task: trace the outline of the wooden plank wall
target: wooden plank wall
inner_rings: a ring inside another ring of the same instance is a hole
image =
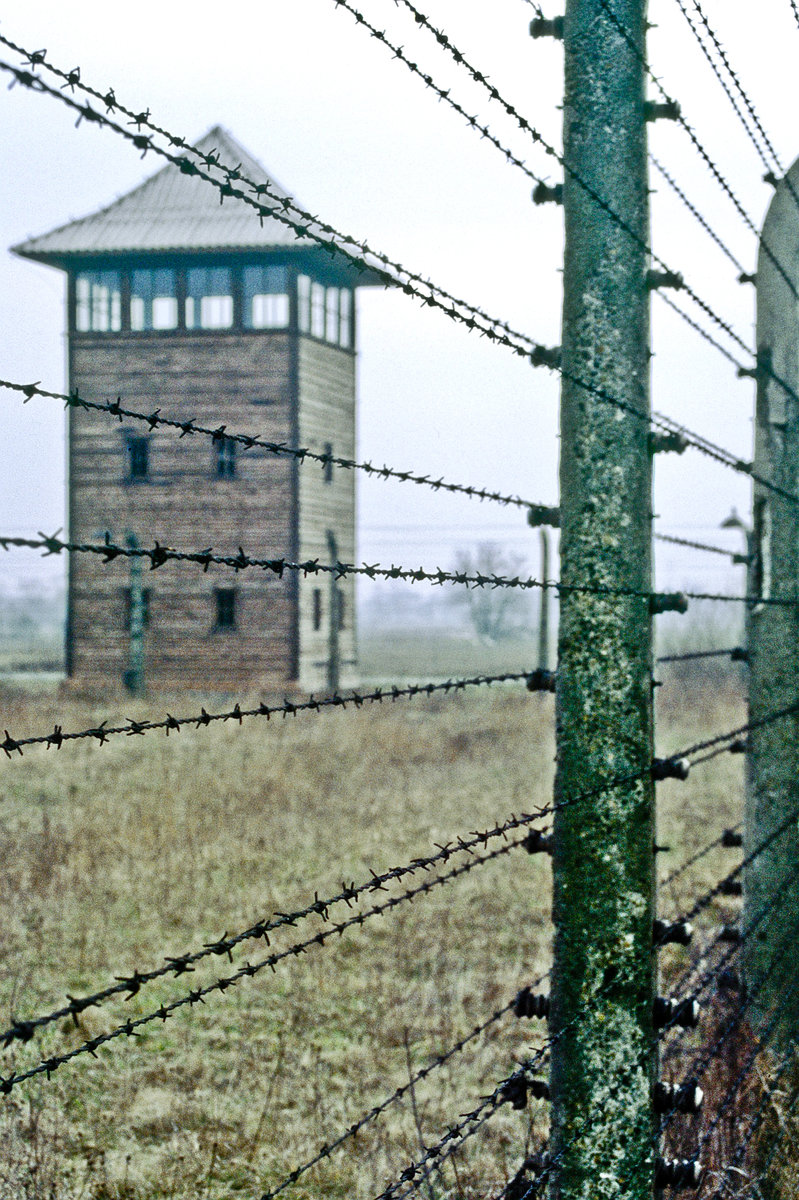
[[[147,431],[141,424],[80,410],[71,410],[70,464],[70,533],[74,540],[97,540],[107,531],[115,541],[134,531],[143,545],[157,541],[174,547],[235,553],[241,544],[250,555],[277,557],[291,554],[293,472],[290,460],[256,449],[238,450],[236,479],[217,478],[212,440],[158,429],[149,434],[150,479],[128,481],[127,439]],[[87,398],[104,400],[121,395],[128,406],[215,426],[223,423],[236,432],[256,433],[276,441],[292,442],[292,354],[288,332],[239,335],[222,333],[147,337],[72,337],[70,349],[70,383]],[[225,569],[166,564],[155,572],[145,571],[143,585],[151,590],[150,621],[145,640],[145,682],[153,689],[191,688],[229,690],[243,687],[283,687],[292,677],[294,648],[292,583],[249,569],[237,575]],[[74,555],[72,564],[71,623],[73,678],[82,685],[119,684],[128,663],[125,593],[130,571],[125,563],[102,564],[87,555]],[[216,630],[214,588],[235,587],[238,618],[236,631]]]
[[[304,336],[298,341],[299,444],[323,453],[328,442],[337,456],[355,458],[355,354]],[[301,558],[330,562],[327,529],[334,531],[340,561],[356,562],[355,525],[355,471],[335,467],[328,483],[322,467],[305,465],[299,472],[299,541]],[[317,690],[326,687],[330,609],[328,576],[310,577],[300,581],[300,680],[304,689]],[[340,633],[341,683],[354,683],[357,677],[357,643],[355,621],[355,585],[352,575],[338,581],[344,604],[344,626]],[[314,589],[321,590],[321,629],[314,630]]]

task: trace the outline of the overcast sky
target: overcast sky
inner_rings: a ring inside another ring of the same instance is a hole
[[[309,209],[548,345],[559,341],[563,212],[553,206],[533,207],[530,180],[505,160],[329,0],[230,0],[223,6],[137,0],[137,4],[5,0],[0,31],[66,69],[80,65],[83,77],[178,134],[197,139],[216,123],[223,124]],[[557,380],[396,292],[364,288],[359,299],[359,453],[364,458],[512,492],[541,503],[557,502]],[[5,247],[96,210],[135,185],[161,165],[109,131],[80,124],[64,106],[17,86],[0,94],[3,157],[0,243]],[[367,560],[450,566],[455,547],[490,537],[528,555],[531,569],[537,569],[537,541],[521,513],[400,485],[360,481],[359,554]],[[521,0],[421,0],[421,6],[545,135],[559,144],[563,62],[561,45],[527,35],[533,9]],[[674,0],[653,0],[649,58],[759,228],[772,195],[756,153],[700,53]],[[752,453],[753,385],[654,299],[653,304],[653,405],[746,458]],[[787,168],[799,151],[795,91],[799,34],[786,1],[707,0],[706,8]],[[38,399],[25,406],[3,391],[0,451],[0,528],[13,533],[64,526],[64,415],[56,403]],[[0,279],[1,376],[60,389],[66,385],[62,273],[5,254]],[[736,283],[736,270],[653,175],[653,244],[749,343],[753,341],[754,289]],[[750,505],[747,481],[691,453],[657,460],[656,505],[661,531],[737,544],[716,528],[734,504],[744,514]],[[362,0],[361,9],[537,172],[557,182],[559,171],[392,0]],[[651,128],[651,147],[742,262],[754,270],[756,243],[677,125],[661,121]],[[666,551],[658,554],[659,585],[741,586],[740,574],[719,558]],[[0,560],[0,581],[59,570],[57,564],[20,553]]]

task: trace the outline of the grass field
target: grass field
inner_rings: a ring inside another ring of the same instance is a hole
[[[57,1007],[67,993],[79,995],[265,918],[339,891],[340,885],[433,851],[437,844],[550,800],[553,769],[553,699],[507,687],[283,721],[252,720],[180,733],[65,745],[58,753],[37,747],[0,763],[0,892],[0,1011],[3,1023]],[[549,860],[514,850],[425,895],[222,993],[73,1062],[14,1090],[0,1112],[0,1197],[42,1200],[259,1197],[437,1054],[444,1051],[550,965]],[[295,1199],[374,1196],[462,1113],[474,1107],[538,1042],[540,1022],[518,1022],[512,1015],[499,1021],[403,1100],[285,1192]],[[228,960],[211,956],[193,975],[153,982],[126,1003],[118,998],[5,1050],[0,1071],[23,1070],[269,953],[263,943],[247,942]],[[662,872],[741,817],[741,758],[726,756],[695,772],[687,784],[659,784]],[[525,1113],[503,1107],[423,1189],[425,1197],[485,1197],[509,1178],[546,1132],[545,1107],[534,1101]],[[658,694],[660,753],[743,720],[739,679],[727,665],[702,689],[666,673]],[[82,727],[102,719],[188,711],[190,702],[92,702],[4,686],[1,724],[16,734]],[[730,850],[719,850],[669,888],[661,902],[665,916],[678,915],[701,887],[735,865]],[[374,676],[390,675],[408,649],[390,645],[374,656]],[[513,662],[461,654],[462,673],[523,665]],[[274,932],[271,949],[279,951],[305,934],[300,926]],[[668,949],[663,965],[667,975],[684,961],[684,950]],[[452,673],[454,664],[421,658],[431,675]],[[362,908],[403,890],[405,883],[365,899]],[[733,917],[736,901],[727,899],[711,915]],[[356,912],[340,903],[332,914],[338,919]],[[324,927],[312,916],[308,933]]]

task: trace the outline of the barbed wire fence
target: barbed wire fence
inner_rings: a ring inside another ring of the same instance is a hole
[[[74,541],[58,533],[26,537],[0,534],[0,547],[90,557],[100,564],[125,560],[219,571],[397,580],[463,588],[554,591],[562,605],[561,654],[556,673],[533,665],[517,671],[342,692],[189,714],[30,733],[6,729],[0,747],[15,762],[37,747],[60,751],[79,739],[95,742],[263,718],[316,715],[506,684],[558,695],[560,730],[558,778],[554,802],[460,835],[429,852],[287,912],[273,914],[152,967],[119,972],[114,983],[73,997],[44,1013],[13,1017],[0,1035],[6,1049],[35,1046],[42,1030],[115,1000],[143,1002],[155,982],[183,980],[200,961],[228,958],[243,945],[264,943],[269,952],[211,980],[151,1006],[76,1046],[0,1075],[3,1096],[158,1023],[302,954],[316,954],[373,921],[518,851],[553,857],[555,872],[555,966],[533,982],[520,978],[517,992],[267,1187],[261,1200],[271,1200],[353,1142],[362,1131],[503,1021],[547,1021],[543,1043],[519,1063],[498,1063],[490,1094],[475,1099],[373,1198],[397,1200],[431,1189],[431,1177],[504,1108],[522,1112],[531,1100],[553,1104],[551,1136],[521,1162],[493,1199],[522,1200],[544,1193],[577,1198],[590,1177],[601,1195],[636,1199],[662,1190],[704,1189],[703,1196],[758,1195],[752,1169],[768,1172],[781,1150],[776,1135],[755,1165],[747,1156],[770,1119],[775,1092],[790,1083],[796,1059],[785,1039],[785,1014],[796,987],[796,869],[772,871],[788,860],[799,817],[796,795],[764,824],[725,828],[659,879],[661,897],[711,854],[743,848],[741,859],[681,913],[656,916],[652,876],[655,788],[725,754],[772,753],[789,742],[799,709],[795,685],[769,705],[754,704],[746,722],[659,758],[652,750],[651,618],[701,601],[745,605],[750,635],[748,645],[661,655],[662,664],[721,658],[742,663],[765,655],[751,613],[797,619],[796,575],[774,582],[780,565],[772,559],[767,587],[757,540],[746,553],[657,532],[660,541],[747,565],[749,582],[743,595],[706,590],[657,591],[649,583],[651,523],[646,504],[630,515],[638,527],[622,551],[639,565],[622,569],[597,534],[586,535],[583,492],[564,494],[558,509],[499,490],[313,450],[133,407],[125,401],[56,392],[35,383],[0,379],[0,388],[168,433],[258,448],[306,469],[330,467],[529,512],[532,524],[561,525],[563,569],[558,579],[366,563],[303,561],[171,546]],[[613,369],[586,367],[574,344],[584,317],[571,310],[568,273],[564,347],[547,346],[328,223],[161,126],[105,91],[0,33],[0,42],[22,61],[0,63],[13,84],[69,107],[81,123],[94,123],[251,208],[254,218],[270,217],[358,269],[367,268],[418,301],[537,366],[557,373],[573,408],[564,407],[564,453],[584,452],[586,426],[599,449],[590,470],[623,469],[618,449],[607,445],[607,427],[631,457],[623,466],[637,476],[631,495],[647,496],[652,455],[691,449],[752,480],[762,504],[796,518],[798,481],[783,465],[757,452],[749,463],[697,432],[650,410],[635,367],[648,353],[645,316],[627,345],[613,281],[594,336],[614,335]],[[564,203],[568,235],[588,212],[600,231],[600,254],[612,244],[622,257],[637,312],[644,312],[653,291],[742,374],[790,409],[799,398],[780,356],[764,355],[652,248],[644,203],[617,187],[572,139],[560,153],[412,0],[397,0],[416,30],[435,43],[565,176],[553,187],[349,0],[334,0],[364,32],[536,185],[537,200]],[[570,0],[566,19],[547,19],[537,4],[530,32],[565,40],[571,100],[586,103],[574,73],[586,20],[602,23],[593,52],[600,63],[608,45],[628,80],[647,75],[661,96],[625,122],[625,97],[611,97],[611,113],[632,142],[645,179],[646,122],[662,118],[677,122],[750,233],[758,230],[693,128],[647,64],[642,5],[608,0]],[[766,170],[785,171],[747,92],[698,0],[675,1]],[[578,740],[575,702],[600,705],[611,689],[625,691],[624,706],[603,715],[599,751]],[[691,946],[697,920],[703,933],[667,996],[654,992],[652,962],[666,946]],[[651,158],[659,174],[737,271],[744,267],[665,165]],[[772,876],[737,921],[719,920],[717,904],[732,905],[764,862]],[[758,238],[762,261],[796,302],[795,271],[773,242]],[[642,887],[633,912],[613,903],[614,923],[601,910],[609,880]],[[578,1058],[599,1029],[605,1044],[600,1063]],[[747,1136],[722,1137],[740,1109]],[[272,949],[270,935],[297,929],[293,943]],[[661,293],[664,288],[682,291],[689,312]],[[635,729],[628,718],[631,696],[644,718]],[[596,895],[594,915],[579,894],[588,885]],[[619,512],[609,503],[608,527],[619,533]],[[609,119],[594,96],[592,121]],[[784,189],[799,212],[799,199],[789,178]],[[638,642],[633,653],[622,642],[632,629]],[[601,864],[618,856],[610,877]]]

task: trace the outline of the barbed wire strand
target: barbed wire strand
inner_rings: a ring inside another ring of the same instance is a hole
[[[397,285],[424,304],[439,307],[452,319],[529,359],[533,366],[545,366],[559,371],[562,375],[597,398],[630,413],[640,420],[657,422],[631,404],[563,369],[556,349],[546,347],[465,301],[460,300],[425,278],[354,238],[343,234],[299,207],[288,197],[274,196],[266,185],[248,181],[239,168],[224,168],[214,154],[204,154],[181,139],[158,129],[175,145],[180,145],[202,162],[227,173],[225,181],[218,179],[191,159],[173,154],[140,133],[134,133],[87,105],[83,106],[28,71],[0,61],[0,69],[12,74],[15,81],[30,89],[43,92],[67,105],[78,113],[78,124],[83,119],[102,124],[129,140],[146,154],[150,149],[186,173],[197,175],[216,187],[222,197],[231,196],[250,204],[262,217],[271,216],[287,225],[299,236],[308,236],[332,254],[341,254],[359,269],[377,270],[390,285]],[[14,44],[14,49],[32,65],[41,65],[53,70],[41,51],[30,52]],[[69,73],[71,85],[88,90],[76,69]],[[621,221],[609,206],[591,189],[595,201],[615,219]],[[102,98],[111,111],[119,107],[112,91]],[[256,198],[246,194],[232,181],[243,181],[255,191]],[[713,312],[689,287],[687,292],[708,314]],[[276,203],[269,209],[258,197],[268,194]],[[132,123],[150,123],[145,114],[137,114]],[[696,438],[695,449],[708,445],[706,439]],[[754,358],[754,352],[739,338],[743,349]],[[718,459],[731,466],[736,456]],[[716,323],[728,328],[722,320],[713,314]],[[649,254],[652,248],[642,243]]]
[[[280,951],[276,951],[254,963],[247,963],[229,975],[217,979],[140,1017],[129,1019],[109,1032],[93,1037],[70,1051],[51,1056],[29,1069],[0,1078],[0,1094],[7,1095],[20,1084],[43,1073],[49,1079],[58,1068],[85,1054],[96,1057],[99,1048],[120,1037],[136,1037],[140,1028],[157,1020],[164,1022],[184,1007],[206,1002],[205,997],[218,992],[223,993],[246,978],[251,978],[268,967],[273,970],[278,963],[290,957],[297,957],[315,946],[324,946],[334,937],[355,926],[361,926],[372,917],[381,916],[399,906],[450,882],[487,863],[496,859],[525,844],[527,836],[505,842],[496,849],[481,854],[475,853],[465,862],[348,918],[330,925],[316,934]]]
[[[789,608],[799,605],[799,595],[791,597],[769,597],[700,591],[665,592],[592,584],[564,584],[556,580],[517,576],[513,577],[440,568],[385,566],[378,564],[336,562],[324,564],[317,559],[296,562],[283,558],[262,558],[249,555],[240,546],[237,554],[217,554],[210,547],[199,551],[180,550],[155,542],[151,547],[122,545],[112,541],[108,532],[103,542],[74,542],[61,538],[58,532],[49,536],[40,531],[37,538],[5,535],[0,536],[0,549],[42,549],[45,557],[62,553],[91,555],[102,558],[104,566],[118,558],[148,559],[152,571],[169,562],[193,563],[207,571],[212,564],[238,572],[252,567],[279,579],[288,571],[304,576],[333,575],[337,580],[349,576],[428,583],[434,586],[455,585],[475,589],[486,587],[493,589],[549,590],[559,595],[575,594],[646,600],[656,606],[655,612],[686,611],[688,600],[754,604]]]
[[[259,436],[233,432],[223,425],[213,428],[198,424],[194,419],[180,420],[163,416],[159,408],[147,413],[124,406],[119,396],[115,401],[98,402],[85,399],[77,389],[67,394],[42,389],[38,383],[23,384],[0,379],[0,387],[22,393],[26,402],[34,396],[46,397],[62,401],[66,407],[107,413],[121,421],[125,418],[147,424],[149,429],[168,428],[177,431],[180,436],[195,435],[210,437],[214,443],[236,443],[247,449],[260,448],[274,455],[289,457],[300,462],[313,462],[323,468],[332,466],[367,474],[372,477],[427,486],[433,490],[465,495],[472,499],[492,501],[504,506],[529,507],[533,503],[515,495],[511,495],[487,488],[460,484],[418,473],[351,459],[338,455],[271,441]]]
[[[197,963],[212,956],[231,958],[231,951],[247,940],[263,940],[269,945],[269,934],[286,926],[294,928],[302,921],[317,916],[324,922],[330,922],[330,910],[343,902],[349,908],[364,895],[386,890],[386,884],[400,881],[419,872],[443,865],[456,855],[473,853],[475,848],[486,847],[489,841],[507,835],[515,826],[507,821],[483,831],[474,831],[438,846],[435,853],[417,857],[409,863],[380,872],[369,870],[369,879],[357,884],[344,882],[339,892],[321,900],[316,892],[313,901],[289,913],[276,913],[270,918],[262,918],[241,932],[231,935],[227,933],[205,944],[202,949],[165,958],[165,965],[146,971],[135,970],[115,977],[117,982],[97,991],[77,997],[67,996],[67,1004],[41,1016],[21,1020],[14,1018],[10,1027],[0,1032],[0,1041],[6,1049],[15,1040],[28,1041],[37,1030],[57,1021],[78,1015],[90,1007],[96,1007],[113,996],[122,995],[125,1000],[130,1000],[152,981],[169,976],[178,977],[194,969]],[[517,819],[514,814],[510,821],[528,825],[527,815]]]
[[[669,186],[675,193],[694,218],[740,273],[742,275],[747,273],[746,269],[738,258],[720,237],[684,192],[662,163],[650,152],[648,156],[649,160]]]
[[[641,237],[550,143],[525,122],[525,132],[535,132],[535,140],[551,155],[556,158],[564,170],[602,211],[637,244],[665,271],[671,275],[676,274],[652,248],[646,240]],[[470,70],[476,82],[482,82],[487,86],[492,97],[498,99],[511,115],[517,115],[513,106],[507,104],[492,85],[487,84],[485,76],[471,68],[462,54],[441,31],[436,30],[413,5],[405,0],[398,0],[416,14],[417,23],[432,32],[441,47],[447,50],[456,62]],[[386,34],[370,23],[349,0],[334,0],[336,7],[342,7],[352,15],[359,26],[367,30],[372,37],[385,45],[393,55],[407,66],[415,67],[399,47],[390,41]],[[734,330],[729,323],[719,316],[708,302],[703,300],[683,278],[682,287],[694,303],[730,338],[752,357],[757,357],[749,346]],[[426,82],[429,77],[422,76]]]
[[[41,745],[59,750],[64,743],[84,739],[92,739],[102,746],[113,736],[136,736],[161,730],[168,736],[186,726],[200,728],[219,722],[235,721],[241,724],[245,718],[280,716],[284,718],[303,712],[319,713],[333,709],[359,708],[366,704],[379,704],[441,693],[455,693],[472,687],[489,686],[500,683],[526,681],[535,690],[551,691],[554,675],[538,669],[532,672],[511,672],[419,684],[382,686],[367,692],[334,693],[320,697],[312,695],[305,701],[293,701],[286,698],[280,703],[270,705],[264,702],[253,708],[243,708],[237,702],[232,709],[210,714],[203,706],[198,714],[176,717],[167,712],[164,718],[137,721],[128,717],[126,725],[109,726],[107,722],[78,731],[64,732],[62,725],[56,724],[51,734],[14,738],[5,730],[5,741],[0,743],[0,747],[6,754],[21,753],[24,746]]]
[[[681,546],[727,557],[737,560],[746,559],[740,553],[723,548],[718,546],[690,540],[678,536],[656,533],[654,536],[656,540],[663,542]]]
[[[259,1200],[272,1200],[299,1179],[303,1174],[328,1157],[344,1143],[413,1089],[416,1085],[440,1068],[514,1009],[516,1002],[515,998],[495,1011],[484,1021],[476,1026],[447,1051],[434,1057],[427,1065],[416,1072],[385,1099],[373,1107],[333,1140],[320,1146],[313,1157],[302,1164],[293,1168],[281,1181],[263,1194]],[[540,986],[552,973],[548,970],[529,986],[534,989]]]

